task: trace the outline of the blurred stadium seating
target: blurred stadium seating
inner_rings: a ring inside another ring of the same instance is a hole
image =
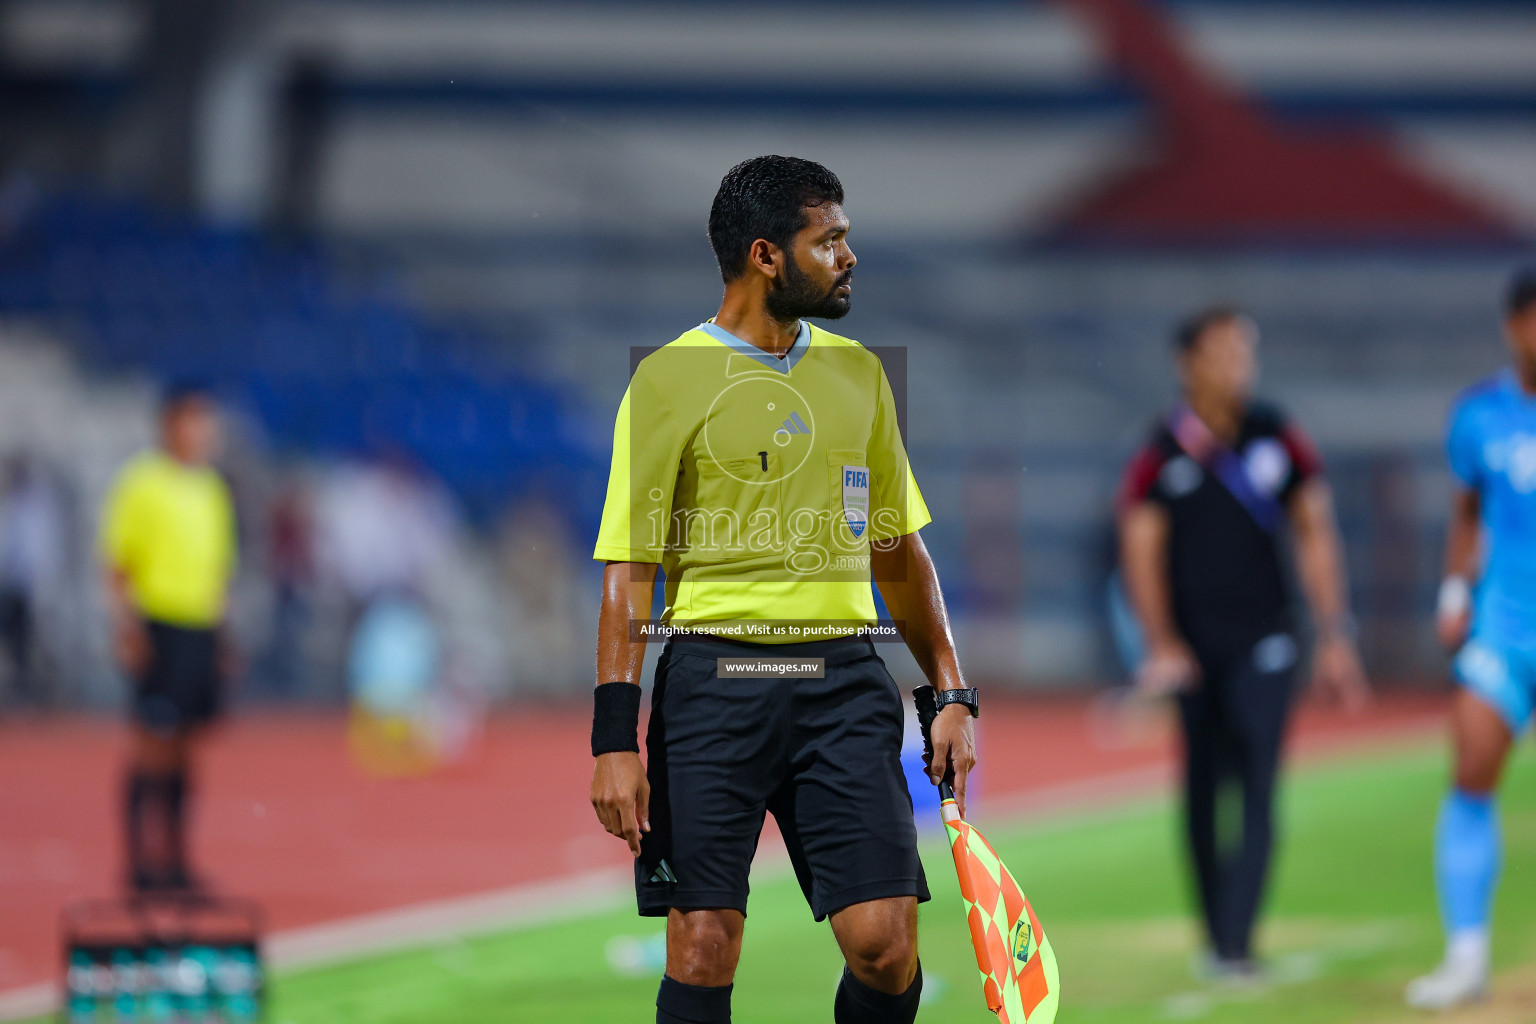
[[[571,396],[510,366],[472,329],[435,326],[383,282],[363,281],[349,291],[320,244],[282,244],[253,232],[204,228],[138,204],[75,193],[49,199],[14,225],[0,253],[0,314],[43,319],[70,337],[96,370],[146,372],[161,380],[192,379],[213,384],[254,409],[276,447],[329,456],[397,450],[417,459],[452,486],[470,510],[485,517],[538,488],[584,526],[592,525],[600,457]]]

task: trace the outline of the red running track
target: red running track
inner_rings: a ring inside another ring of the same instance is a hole
[[[379,779],[359,771],[348,756],[345,721],[337,717],[259,715],[237,719],[208,740],[193,831],[196,859],[220,890],[253,897],[267,906],[274,931],[625,865],[627,850],[597,827],[587,800],[590,764],[586,710],[512,710],[491,720],[473,752],[461,762],[422,779]],[[102,720],[0,721],[0,993],[53,979],[58,961],[57,917],[63,904],[76,897],[112,894],[120,877],[117,798],[126,735],[119,724]],[[1086,700],[1041,697],[989,699],[978,742],[985,769],[977,810],[1027,807],[1032,793],[1076,794],[1088,801],[1107,791],[1145,790],[1171,775],[1172,745],[1159,729],[1133,743],[1107,744]],[[1394,697],[1360,720],[1313,708],[1301,714],[1292,745],[1302,753],[1390,739],[1437,728],[1445,697],[1419,694]]]

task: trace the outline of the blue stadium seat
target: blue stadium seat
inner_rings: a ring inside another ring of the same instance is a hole
[[[326,456],[385,450],[407,453],[445,480],[475,517],[486,520],[515,500],[536,493],[559,502],[579,528],[594,527],[591,500],[601,493],[604,457],[579,440],[593,435],[571,398],[550,383],[530,378],[496,358],[497,340],[471,328],[437,324],[397,297],[401,290],[382,280],[338,282],[340,275],[318,244],[277,242],[253,232],[210,230],[134,202],[75,192],[54,196],[0,246],[0,314],[43,316],[59,324],[87,361],[107,371],[147,371],[158,377],[205,379],[257,417],[278,447]]]

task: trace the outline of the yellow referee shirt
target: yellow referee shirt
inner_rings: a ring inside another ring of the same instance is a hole
[[[223,620],[228,587],[236,566],[237,543],[232,502],[224,480],[212,467],[190,468],[162,452],[154,451],[138,455],[122,469],[105,502],[101,531],[101,550],[106,563],[127,577],[129,594],[138,612],[147,619],[185,628],[211,628]]]
[[[664,622],[670,627],[704,631],[757,642],[794,642],[857,631],[875,620],[869,560],[870,547],[916,531],[931,519],[908,466],[892,392],[879,359],[856,342],[803,323],[790,351],[780,360],[708,321],[640,361],[617,416],[611,472],[595,559],[659,563],[666,575]],[[767,628],[773,622],[798,624],[789,629]]]

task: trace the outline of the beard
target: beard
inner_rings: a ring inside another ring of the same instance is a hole
[[[792,257],[785,262],[785,274],[775,281],[765,300],[766,310],[777,322],[786,323],[803,318],[840,319],[851,310],[851,297],[837,296],[836,290],[851,281],[852,269],[845,271],[825,290],[819,289]]]

